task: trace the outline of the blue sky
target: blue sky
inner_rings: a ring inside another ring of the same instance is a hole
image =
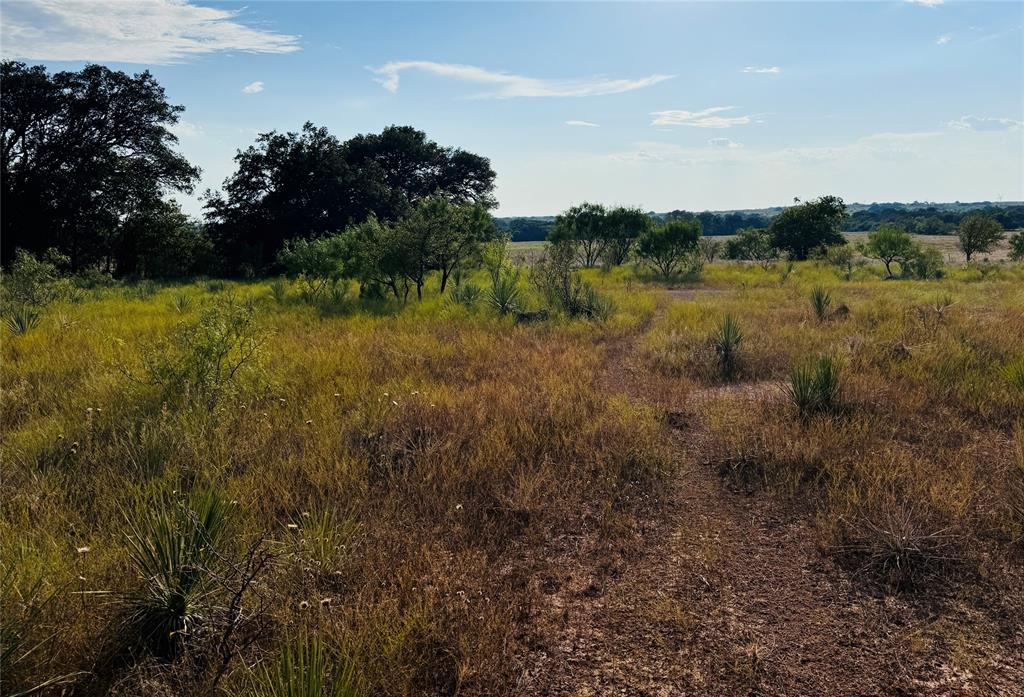
[[[584,199],[660,210],[763,207],[830,192],[854,201],[1023,200],[1024,184],[1024,2],[941,2],[513,3],[184,2],[16,0],[0,3],[2,55],[63,70],[95,61],[132,72],[149,69],[185,112],[179,131],[181,150],[204,170],[202,188],[217,187],[232,170],[232,155],[264,130],[295,130],[309,119],[343,139],[393,123],[414,125],[442,144],[456,145],[492,158],[501,215],[552,214]],[[189,213],[199,213],[202,205],[196,196],[182,201]]]

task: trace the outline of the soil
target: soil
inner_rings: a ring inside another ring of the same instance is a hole
[[[766,492],[750,494],[732,490],[706,461],[707,433],[700,420],[700,402],[726,396],[758,402],[782,398],[782,384],[755,383],[707,388],[690,394],[688,408],[666,418],[666,436],[678,471],[662,496],[637,507],[626,536],[601,536],[596,530],[551,540],[545,569],[558,569],[537,580],[538,601],[532,610],[521,690],[528,695],[929,695],[1024,695],[1024,638],[1010,617],[1020,617],[1021,607],[999,607],[1008,600],[978,584],[944,587],[924,597],[881,591],[837,564],[816,542],[814,513]],[[608,388],[644,400],[641,370],[628,339],[608,345],[604,381]],[[670,291],[662,305],[680,300],[679,291]]]

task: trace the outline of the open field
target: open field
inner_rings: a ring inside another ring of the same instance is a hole
[[[1024,272],[1020,266],[956,269],[941,281],[883,281],[873,266],[844,281],[830,268],[803,261],[790,270],[718,262],[684,285],[665,285],[630,267],[584,274],[616,307],[603,323],[560,318],[519,325],[482,304],[469,308],[444,302],[431,283],[423,303],[346,301],[316,307],[300,300],[295,286],[215,281],[93,289],[47,308],[38,328],[2,341],[3,503],[0,521],[5,635],[39,648],[11,664],[4,683],[18,690],[55,678],[78,694],[261,693],[261,670],[299,637],[315,636],[333,657],[329,673],[350,675],[351,694],[1013,694],[1024,672],[1022,543],[1024,532]],[[800,416],[788,393],[792,369],[819,355],[833,356],[841,374],[834,407]],[[142,622],[171,587],[179,589],[193,619],[167,635]],[[728,314],[743,335],[728,381],[709,338]],[[193,556],[174,575],[146,576],[166,537]],[[210,500],[224,524],[189,547],[180,531],[210,512]],[[807,298],[816,285],[832,293],[831,311],[818,320]],[[525,306],[541,305],[522,276]]]

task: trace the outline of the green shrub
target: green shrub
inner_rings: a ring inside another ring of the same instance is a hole
[[[1019,262],[1024,261],[1024,233],[1020,231],[1009,237],[1009,256],[1012,261]]]
[[[287,299],[288,284],[285,278],[279,277],[271,282],[270,287],[271,295],[277,304],[284,304]]]
[[[467,307],[473,307],[479,299],[483,292],[480,287],[468,282],[461,282],[454,286],[448,298],[448,303],[455,305],[461,305]]]
[[[3,274],[3,287],[5,303],[15,307],[42,307],[62,297],[70,287],[70,283],[60,275],[60,268],[68,263],[68,259],[52,248],[40,259],[23,249],[18,249],[8,271]]]
[[[837,359],[826,355],[806,364],[796,367],[791,373],[788,395],[803,419],[815,414],[832,411],[837,405],[841,387],[841,364]]]
[[[176,655],[189,635],[208,618],[215,589],[215,569],[222,564],[222,550],[231,517],[231,506],[212,489],[181,500],[166,496],[142,503],[126,517],[128,530],[127,539],[130,563],[143,582],[142,588],[123,597],[125,637],[130,643],[147,648],[157,656],[168,657]]]
[[[503,268],[492,276],[492,282],[487,294],[487,300],[490,306],[497,310],[500,315],[512,314],[518,310],[521,292],[519,287],[520,269]]]

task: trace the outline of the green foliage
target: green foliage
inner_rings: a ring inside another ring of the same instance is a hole
[[[175,201],[155,201],[150,205],[132,213],[120,224],[112,247],[113,269],[119,277],[146,278],[180,278],[205,270],[211,266],[212,243],[201,226],[189,218]]]
[[[919,247],[904,229],[886,224],[869,234],[866,244],[862,245],[860,251],[866,257],[882,261],[885,266],[887,278],[893,278],[894,274],[891,266],[894,262],[899,265],[902,272],[906,274],[912,261],[920,251]]]
[[[521,292],[519,285],[520,273],[519,268],[501,268],[497,273],[491,276],[491,285],[487,292],[487,301],[499,314],[506,315],[518,311]]]
[[[833,300],[830,292],[820,286],[815,286],[812,290],[810,296],[810,302],[816,318],[820,321],[825,321],[829,316]]]
[[[739,231],[735,237],[727,242],[725,248],[725,254],[727,258],[754,262],[759,264],[767,270],[779,257],[779,251],[774,244],[772,237],[768,230],[763,228],[747,228]]]
[[[277,304],[282,305],[287,301],[288,289],[288,283],[286,279],[281,277],[277,277],[271,282],[270,287],[271,296]]]
[[[316,302],[322,299],[325,294],[335,290],[345,281],[348,270],[346,261],[349,256],[349,239],[341,235],[333,235],[314,239],[295,239],[286,241],[278,256],[278,262],[283,266],[290,277],[299,279],[302,297],[308,302]]]
[[[556,217],[555,224],[547,240],[553,244],[568,244],[577,251],[581,265],[593,268],[601,258],[607,243],[609,222],[607,210],[604,206],[585,202],[569,209]]]
[[[1012,261],[1019,262],[1024,261],[1024,231],[1018,231],[1009,238],[1009,256]]]
[[[724,252],[725,246],[721,241],[706,237],[701,237],[698,243],[701,253],[707,263],[713,263],[718,256]]]
[[[214,592],[216,569],[222,565],[223,547],[231,518],[231,505],[212,488],[183,499],[171,496],[162,496],[153,501],[140,502],[136,509],[126,514],[129,560],[142,582],[141,588],[123,598],[125,635],[130,642],[145,647],[158,656],[169,657],[177,654],[190,634],[208,618]]]
[[[702,264],[698,243],[701,237],[700,224],[694,220],[670,220],[663,223],[651,226],[642,233],[637,242],[637,253],[638,257],[661,274],[664,278],[669,278],[684,269],[691,273],[699,272]]]
[[[29,306],[16,306],[6,313],[3,318],[4,324],[13,335],[23,335],[39,326],[40,320],[40,313]]]
[[[185,315],[191,310],[194,303],[192,297],[186,293],[182,292],[178,292],[174,296],[170,304],[171,308],[179,314]]]
[[[364,693],[355,665],[352,661],[337,657],[333,660],[319,638],[315,636],[306,636],[287,642],[277,660],[270,664],[260,664],[251,674],[251,694],[255,697],[358,697]]]
[[[720,374],[723,380],[732,380],[736,374],[738,368],[740,355],[739,354],[741,344],[743,340],[743,334],[738,324],[732,315],[727,314],[722,318],[711,338],[711,344],[717,357]]]
[[[162,401],[190,401],[205,404],[211,411],[225,392],[235,386],[243,373],[254,366],[262,339],[262,333],[257,324],[255,308],[251,303],[240,301],[229,294],[214,301],[202,311],[197,321],[180,323],[169,339],[159,342],[143,354],[143,362],[147,382],[160,388]]]
[[[459,305],[467,307],[474,307],[479,299],[483,295],[483,290],[478,286],[469,282],[460,282],[454,286],[448,297],[448,302],[455,305]]]
[[[922,280],[936,279],[943,277],[944,260],[941,252],[935,247],[928,245],[916,245],[915,251],[912,257],[907,260],[907,264],[903,269],[904,275]]]
[[[571,244],[564,242],[550,244],[543,258],[532,267],[530,273],[531,281],[551,307],[558,309],[570,317],[583,317],[604,321],[614,313],[614,303],[608,298],[599,293],[591,284],[587,283],[573,267],[575,253]]]
[[[838,360],[825,354],[816,360],[797,367],[791,371],[790,382],[787,393],[802,418],[807,418],[815,414],[832,411],[837,405],[841,387],[842,366]]]
[[[841,198],[834,196],[823,196],[819,198],[786,209],[772,220],[769,229],[774,247],[789,254],[797,260],[806,260],[815,248],[845,243],[840,228],[847,215],[845,204]]]
[[[602,260],[606,266],[617,266],[625,263],[632,254],[637,240],[653,223],[649,215],[639,208],[618,207],[607,211],[604,227],[604,247],[602,251]]]
[[[1007,364],[1000,371],[1003,378],[1011,388],[1015,390],[1020,396],[1024,397],[1024,358],[1020,358]]]
[[[5,301],[14,306],[42,307],[60,298],[68,289],[67,281],[60,276],[60,268],[68,262],[68,258],[51,248],[40,258],[23,249],[18,249],[8,271],[3,274],[3,286]]]
[[[1001,225],[992,216],[980,211],[972,211],[962,219],[957,230],[959,245],[965,256],[967,261],[970,262],[974,254],[989,252],[1005,237],[1005,233]]]

